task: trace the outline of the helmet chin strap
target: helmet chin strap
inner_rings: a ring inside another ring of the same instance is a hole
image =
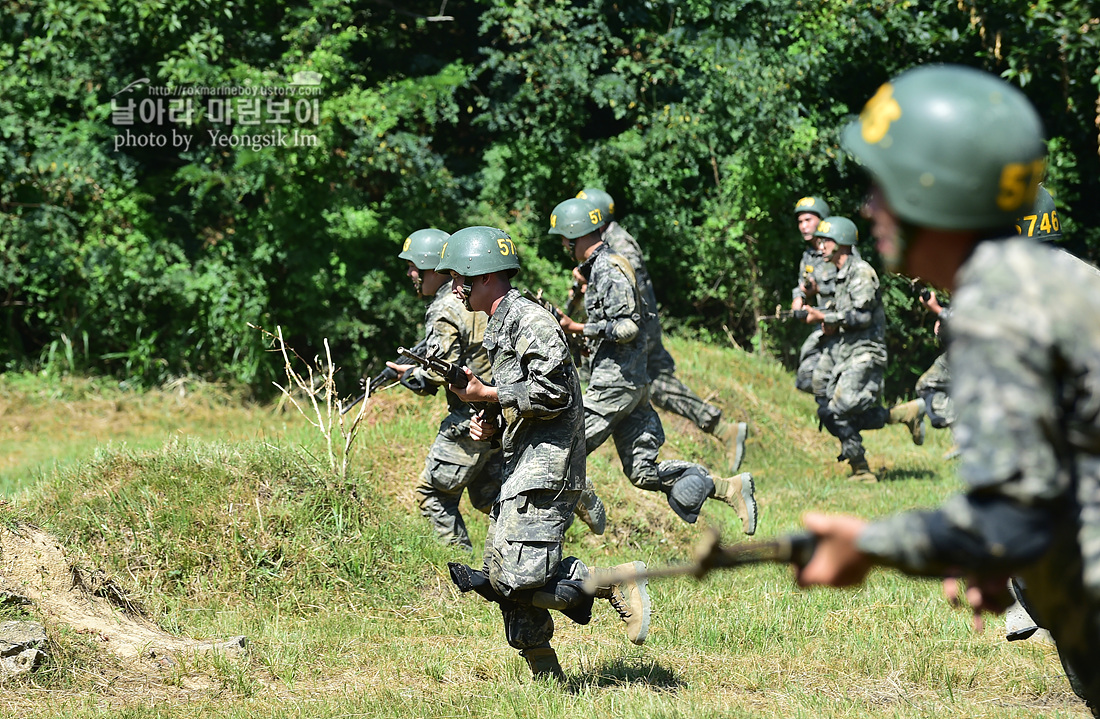
[[[460,298],[464,306],[467,310],[472,312],[473,310],[470,304],[470,296],[472,292],[472,286],[468,279],[460,286]]]

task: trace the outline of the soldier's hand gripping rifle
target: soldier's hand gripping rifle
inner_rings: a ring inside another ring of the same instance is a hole
[[[398,383],[401,379],[401,374],[387,366],[366,384],[363,394],[341,410],[341,414],[345,414],[360,403],[376,392]],[[420,341],[411,351],[423,354],[427,349],[427,338]],[[400,355],[392,362],[396,364],[402,364]]]
[[[447,383],[461,389],[467,388],[469,381],[462,367],[442,359],[433,354],[424,354],[422,349],[419,353],[416,348],[410,350],[400,346],[397,353],[428,371],[441,375]],[[496,423],[501,413],[501,406],[497,403],[486,403],[479,414],[483,420]]]
[[[802,322],[806,321],[809,312],[805,309],[789,310],[783,310],[781,306],[777,304],[774,315],[766,315],[758,316],[754,319],[759,323],[764,321],[793,319]]]
[[[717,531],[710,529],[695,548],[693,564],[677,565],[638,572],[617,572],[610,575],[604,574],[598,577],[591,575],[585,580],[584,590],[594,595],[598,584],[645,578],[646,579],[682,576],[693,576],[699,581],[713,570],[734,568],[747,565],[767,562],[771,563],[792,564],[800,568],[805,567],[811,559],[816,548],[816,536],[806,531],[784,535],[769,541],[740,543],[729,546],[722,545]]]

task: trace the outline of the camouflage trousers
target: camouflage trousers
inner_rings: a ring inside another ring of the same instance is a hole
[[[502,480],[502,454],[487,441],[475,441],[469,437],[469,419],[452,414],[445,418],[430,450],[416,490],[421,514],[430,522],[438,537],[445,543],[472,548],[467,529],[459,508],[463,490],[467,491],[471,503],[475,509],[488,514],[499,493]]]
[[[813,381],[815,370],[823,355],[827,354],[836,342],[839,334],[825,334],[823,328],[819,325],[807,338],[802,345],[800,350],[798,367],[796,373],[796,389],[807,393],[816,394]]]
[[[713,433],[717,428],[722,416],[722,409],[708,403],[696,394],[675,376],[675,362],[663,345],[657,344],[647,357],[649,375],[651,379],[650,390],[650,400],[655,407],[685,417],[705,432]]]
[[[529,490],[495,504],[491,513],[484,554],[484,569],[492,587],[503,599],[500,603],[506,637],[510,646],[520,650],[548,646],[554,631],[554,623],[549,608],[567,612],[573,608],[586,605],[590,610],[592,598],[583,592],[583,583],[589,569],[575,557],[562,558],[564,529],[572,519],[580,490]]]
[[[1081,508],[1077,517],[1067,512],[1064,521],[1059,522],[1054,541],[1041,560],[1018,572],[1026,588],[1024,595],[1027,608],[1039,625],[1050,632],[1071,686],[1076,694],[1089,702],[1093,708],[1100,707],[1100,597],[1085,587],[1086,572],[1084,568],[1081,527],[1090,511],[1095,513],[1100,506],[1100,501],[1093,501],[1090,507]],[[1092,467],[1096,473],[1100,468]]]
[[[650,403],[648,386],[639,388],[590,385],[584,395],[586,454],[591,454],[609,438],[613,439],[624,472],[633,485],[641,490],[665,492],[673,510],[686,521],[694,523],[703,504],[714,488],[710,473],[700,465],[680,460],[657,461],[659,451],[666,439],[660,419]]]
[[[954,423],[956,415],[954,405],[949,395],[950,375],[946,354],[941,354],[929,369],[921,375],[917,382],[915,389],[917,395],[925,400],[927,414],[933,427],[938,429],[948,427]]]
[[[826,429],[841,441],[841,459],[858,459],[863,457],[861,430],[882,428],[890,413],[880,404],[887,356],[885,346],[878,342],[858,340],[850,344],[841,341],[833,343],[821,356],[813,374],[813,389],[819,405],[818,415]]]

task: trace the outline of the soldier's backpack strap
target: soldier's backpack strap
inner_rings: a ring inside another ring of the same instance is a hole
[[[626,258],[621,255],[611,251],[607,256],[607,259],[624,273],[630,281],[634,289],[637,290],[637,280],[635,271]]]

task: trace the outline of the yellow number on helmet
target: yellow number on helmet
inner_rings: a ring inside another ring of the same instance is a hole
[[[884,138],[893,122],[903,115],[899,104],[892,96],[892,85],[888,82],[881,86],[873,97],[867,102],[860,115],[862,139],[870,144],[876,144]]]
[[[515,247],[511,240],[507,238],[498,238],[497,243],[502,255],[506,256],[510,255],[515,255],[516,253]]]
[[[405,241],[404,242],[402,250],[403,252],[408,251],[411,244],[411,237],[407,237]]]
[[[830,223],[826,222],[827,221],[823,221],[819,223],[817,231],[824,234],[830,231],[831,227]]]
[[[446,252],[447,247],[449,243],[445,242],[442,247],[441,249],[440,258],[442,259],[444,256]]]
[[[1059,222],[1056,211],[1051,211],[1052,225],[1053,229],[1055,232],[1059,231]]]
[[[556,214],[552,214],[550,221],[550,224],[552,229],[556,227],[556,221],[557,219]]]
[[[1045,233],[1049,233],[1052,231],[1050,217],[1049,213],[1044,213],[1041,220],[1040,225],[1040,229]]]
[[[588,214],[593,225],[599,224],[602,218],[602,214],[599,208],[596,208],[589,212]]]
[[[1028,201],[1034,201],[1039,183],[1045,169],[1045,161],[1042,157],[1029,163],[1008,163],[1003,168],[1000,181],[1000,190],[996,200],[998,207],[1003,210],[1008,211],[1017,209]]]
[[[796,202],[795,208],[808,207],[814,205],[814,197],[803,197]]]
[[[1024,222],[1028,223],[1028,228],[1026,234],[1027,237],[1034,237],[1034,230],[1037,219],[1037,215],[1032,215],[1026,215],[1021,218]],[[1025,235],[1021,227],[1017,225],[1017,232],[1022,235]]]

